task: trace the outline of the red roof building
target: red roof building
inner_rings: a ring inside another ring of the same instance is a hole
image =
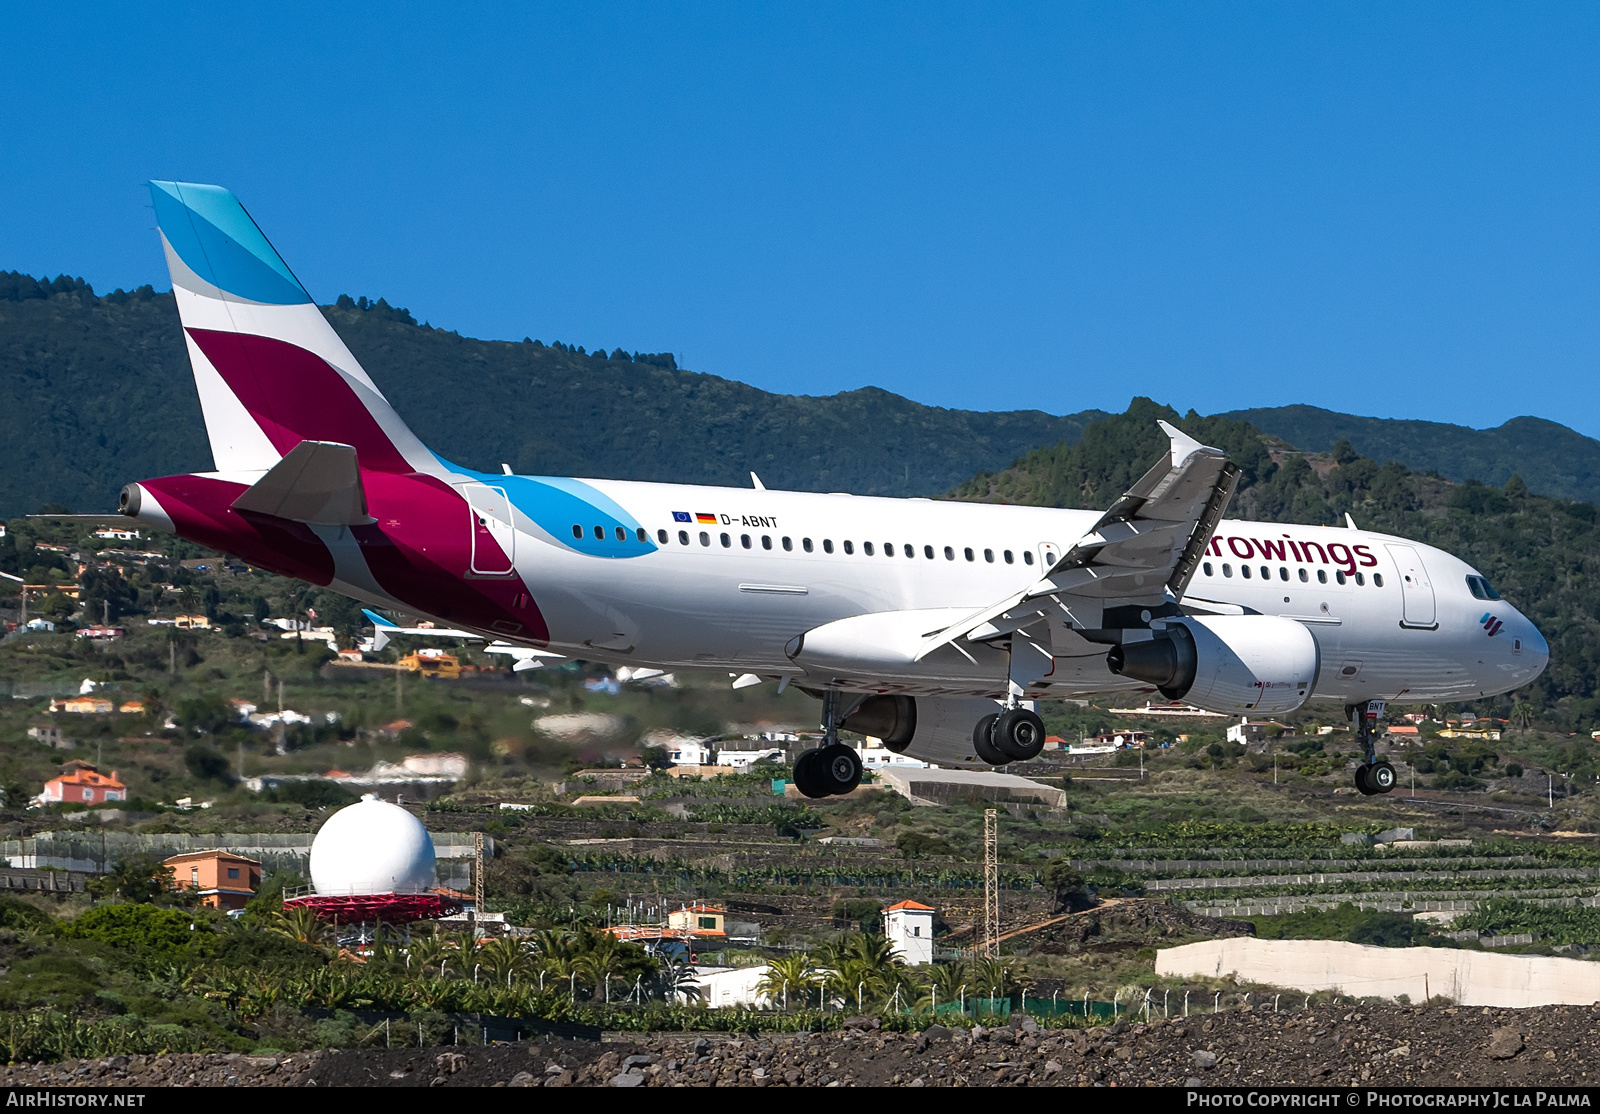
[[[173,889],[178,890],[193,890],[200,895],[202,904],[211,908],[228,910],[243,909],[261,882],[261,862],[218,850],[208,850],[176,855],[163,860],[165,865],[173,869]]]
[[[79,803],[88,805],[128,800],[127,788],[118,778],[115,770],[109,776],[101,773],[92,765],[78,760],[66,764],[63,774],[47,782],[39,799],[42,803]]]

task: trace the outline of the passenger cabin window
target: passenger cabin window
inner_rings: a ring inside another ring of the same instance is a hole
[[[596,525],[593,529],[595,539],[600,540],[604,540],[605,536],[605,531],[603,526]]]
[[[1374,573],[1373,577],[1374,587],[1383,588],[1383,578],[1381,573]]]
[[[1298,568],[1298,578],[1303,583],[1309,580],[1308,571],[1304,568]]]
[[[615,537],[618,542],[625,542],[627,539],[627,533],[624,527],[619,526],[615,528]]]
[[[833,542],[829,539],[824,539],[822,544],[824,552],[829,554],[833,553],[834,549]],[[806,546],[809,552],[809,538]]]
[[[924,552],[925,558],[931,560],[935,559],[934,547],[930,545],[924,545]]]
[[[761,539],[762,548],[769,551],[773,548],[771,539],[769,536],[763,535]]]
[[[915,558],[915,547],[909,544],[905,544],[903,547],[905,557],[910,558]],[[931,559],[932,554],[931,547],[928,547],[928,555]]]
[[[1335,576],[1336,580],[1339,585],[1342,585],[1346,583],[1346,574],[1342,571],[1336,571]]]
[[[944,556],[947,561],[953,561],[955,558],[954,548],[947,546],[944,549]]]
[[[1208,561],[1202,564],[1202,569],[1205,576],[1209,577],[1214,575],[1213,570],[1213,566]]]
[[[802,547],[805,552],[809,553],[813,552],[813,541],[809,538],[804,538],[802,541]],[[829,551],[831,552],[831,543],[828,544]]]
[[[740,539],[742,548],[749,549],[752,547],[752,540],[749,534],[743,534]]]
[[[647,531],[644,527],[639,527],[636,532],[637,541],[641,543],[647,542],[648,536]]]
[[[1355,575],[1355,581],[1358,586],[1363,586],[1365,583],[1364,573],[1358,572]]]
[[[679,543],[686,546],[690,544],[689,532],[680,530],[678,534]]]
[[[1251,578],[1252,574],[1250,566],[1246,565],[1240,567],[1241,576],[1246,579]]]
[[[853,541],[845,540],[842,544],[843,551],[846,555],[850,555],[854,553]],[[868,551],[870,554],[870,547]]]
[[[1029,551],[1023,551],[1023,557],[1024,563],[1031,566],[1034,562],[1033,552]]]
[[[1261,566],[1260,569],[1261,578],[1264,580],[1270,580],[1272,576],[1270,568],[1266,566]]]
[[[1317,569],[1317,581],[1322,584],[1327,584],[1327,574],[1325,569]]]
[[[975,560],[974,550],[969,547],[964,549],[964,556],[966,561],[971,562]]]
[[[572,529],[574,538],[581,540],[584,536],[583,528],[579,525],[575,524]]]
[[[994,563],[994,555],[992,549],[985,549],[983,552],[986,563]]]
[[[727,533],[721,533],[719,536],[720,543],[723,548],[731,548],[731,536]]]
[[[782,538],[782,549],[787,552],[792,551],[793,547],[792,539],[787,536]],[[808,552],[810,547],[807,545]]]
[[[1225,562],[1221,567],[1222,573],[1225,578],[1231,578],[1233,574],[1231,565]]]
[[[1003,551],[1004,562],[1008,564],[1014,564],[1014,556],[1012,551],[1010,549]]]
[[[1281,581],[1288,581],[1290,578],[1288,569],[1285,567],[1280,567],[1279,574]]]
[[[701,531],[699,535],[700,545],[708,547],[710,544],[710,537],[708,532]]]
[[[863,554],[869,556],[873,556],[875,552],[873,543],[869,541],[863,542]],[[846,553],[850,552],[850,543],[846,541]]]
[[[665,545],[668,544],[669,538],[668,532],[664,529],[658,530],[658,540],[661,545]]]

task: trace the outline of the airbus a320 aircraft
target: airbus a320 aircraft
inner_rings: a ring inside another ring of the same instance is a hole
[[[1397,773],[1373,748],[1385,701],[1452,702],[1505,693],[1536,678],[1549,660],[1546,640],[1474,570],[1450,554],[1409,540],[1359,530],[1223,520],[1239,471],[1227,456],[1164,424],[1171,450],[1104,513],[769,490],[728,488],[480,473],[440,458],[405,425],[234,196],[218,186],[156,181],[151,192],[217,471],[144,480],[122,490],[121,513],[288,576],[530,650],[637,667],[725,670],[798,686],[821,699],[824,743],[796,761],[795,782],[812,798],[850,791],[862,776],[857,754],[836,739],[841,727],[880,737],[889,748],[943,765],[1000,765],[1037,756],[1046,737],[1034,700],[1148,690],[1223,714],[1283,714],[1313,700],[1344,706],[1365,752],[1354,779],[1364,794],[1389,792]]]

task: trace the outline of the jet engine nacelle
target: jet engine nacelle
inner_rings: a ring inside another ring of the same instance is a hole
[[[958,697],[913,697],[901,694],[870,695],[842,721],[841,727],[880,739],[887,749],[926,761],[951,765],[973,761],[972,731],[980,718],[998,710],[1002,705],[991,699]]]
[[[1291,619],[1261,615],[1187,617],[1171,621],[1150,640],[1120,644],[1109,651],[1106,662],[1113,673],[1154,684],[1168,699],[1185,701],[1206,710],[1227,713],[1250,711],[1273,714],[1297,710],[1311,696],[1321,661],[1316,640],[1306,627]]]

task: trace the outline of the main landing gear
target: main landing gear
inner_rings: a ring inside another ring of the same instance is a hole
[[[1360,793],[1367,796],[1385,794],[1394,789],[1398,780],[1397,772],[1390,762],[1378,758],[1375,751],[1378,723],[1385,706],[1383,700],[1370,700],[1363,703],[1346,706],[1346,714],[1352,721],[1357,741],[1361,745],[1363,753],[1354,775],[1355,786]]]
[[[804,796],[814,799],[849,793],[860,784],[862,773],[861,762],[856,750],[840,743],[837,738],[838,724],[843,717],[839,712],[838,692],[829,689],[824,695],[823,724],[825,741],[823,746],[806,751],[799,756],[793,767],[793,778],[796,786]]]
[[[1017,707],[983,716],[975,726],[973,740],[975,753],[981,761],[994,766],[1003,765],[1012,761],[1025,761],[1038,756],[1044,745],[1046,733],[1042,719],[1030,708]]]

